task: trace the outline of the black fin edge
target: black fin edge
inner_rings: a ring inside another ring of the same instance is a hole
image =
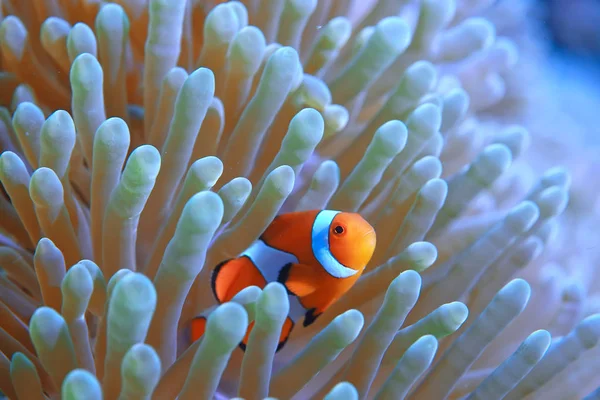
[[[230,258],[218,264],[217,265],[214,269],[212,273],[211,280],[211,289],[215,298],[219,304],[221,301],[218,296],[216,290],[216,280],[219,273],[223,266],[234,258]]]
[[[292,320],[292,325],[286,337],[283,341],[279,342],[275,351],[275,353],[277,353],[285,346],[288,341],[292,331],[294,328],[295,324]],[[240,342],[238,346],[244,352],[245,352],[247,347],[245,343],[241,342]]]
[[[315,308],[311,308],[306,312],[305,317],[303,321],[303,326],[306,327],[314,323],[316,320],[322,313],[315,314],[316,309]]]
[[[292,325],[289,330],[288,334],[284,340],[280,342],[279,343],[276,349],[276,353],[280,351],[285,345],[287,343],[290,336],[295,326],[295,322],[290,318],[291,322],[292,320]]]
[[[287,263],[281,268],[277,278],[277,282],[281,283],[285,288],[287,292],[288,295],[292,295],[296,296],[296,294],[289,290],[285,282],[288,280],[291,267],[295,264],[292,263]]]

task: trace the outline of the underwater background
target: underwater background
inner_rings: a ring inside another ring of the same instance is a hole
[[[596,271],[600,257],[600,139],[596,113],[600,108],[600,2],[589,0],[117,0],[0,0],[0,392],[12,399],[323,399],[587,399],[600,399],[600,277]],[[360,213],[377,231],[376,249],[359,280],[309,327],[296,326],[282,351],[274,352],[291,304],[286,288],[278,282],[245,288],[225,304],[216,304],[210,285],[214,266],[245,251],[281,213],[323,209]],[[191,344],[188,322],[201,313],[209,315],[203,337]],[[237,346],[253,324],[245,353]]]

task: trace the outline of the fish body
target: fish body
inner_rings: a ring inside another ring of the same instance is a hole
[[[264,288],[269,282],[281,282],[289,292],[290,312],[284,324],[277,351],[283,347],[296,323],[302,320],[303,327],[310,325],[332,304],[351,288],[361,275],[375,250],[376,237],[374,229],[359,214],[325,210],[313,210],[278,215],[262,235],[238,257],[224,261],[217,265],[213,272],[211,286],[215,297],[218,303],[228,302],[238,293],[246,287],[253,286]],[[191,340],[194,341],[203,335],[206,322],[206,315],[198,315],[190,324]],[[244,349],[254,322],[251,322],[246,336],[239,346]]]

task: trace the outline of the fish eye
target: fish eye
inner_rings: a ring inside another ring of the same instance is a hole
[[[333,231],[334,233],[339,235],[343,233],[344,233],[344,228],[342,226],[338,225],[333,229]]]

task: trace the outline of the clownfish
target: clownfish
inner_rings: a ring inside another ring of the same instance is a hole
[[[351,288],[359,278],[372,256],[376,246],[376,235],[373,227],[358,214],[327,210],[314,210],[282,214],[276,217],[261,236],[238,257],[221,262],[214,269],[211,281],[212,291],[218,303],[228,302],[243,289],[250,286],[265,287],[268,283],[276,281],[284,285],[288,292],[290,303],[290,311],[282,329],[277,351],[282,349],[298,319],[303,318],[303,326],[310,326],[332,304]],[[194,342],[204,334],[207,315],[201,314],[192,319],[188,326],[189,339]],[[240,346],[244,351],[254,322],[252,320]]]

